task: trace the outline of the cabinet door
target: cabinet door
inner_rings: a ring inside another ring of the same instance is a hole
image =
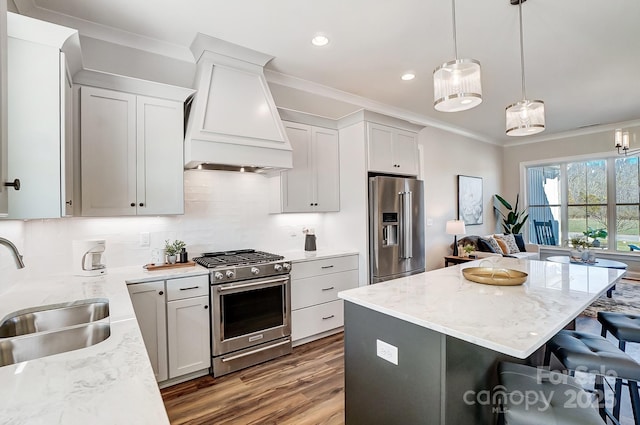
[[[340,186],[339,145],[338,132],[334,130],[316,127],[312,127],[312,140],[313,174],[314,179],[313,189],[314,209],[319,212],[326,212],[339,211],[340,203]]]
[[[167,302],[168,326],[167,330],[169,351],[169,377],[172,378],[209,368],[211,363],[209,325],[208,295]]]
[[[61,127],[61,100],[60,96],[61,78],[61,55],[58,48],[13,37],[8,38],[8,82],[10,89],[8,93],[8,180],[20,179],[21,187],[19,191],[11,189],[9,193],[9,218],[24,219],[57,218],[61,216]]]
[[[311,184],[313,168],[311,162],[311,127],[307,125],[294,123],[285,123],[285,129],[292,148],[293,160],[293,169],[282,172],[282,212],[307,212],[314,211],[314,202]]]
[[[61,99],[61,110],[63,114],[61,118],[63,125],[61,129],[61,144],[62,148],[61,163],[61,167],[63,175],[63,181],[61,187],[61,211],[63,216],[69,216],[73,215],[74,191],[74,178],[73,174],[74,164],[73,160],[74,156],[73,147],[73,109],[72,84],[67,71],[66,61],[62,59],[60,68],[61,78],[61,85],[60,89]],[[60,56],[64,57],[63,52]]]
[[[157,381],[160,382],[168,379],[166,319],[165,302],[164,281],[156,282],[127,285],[138,323],[142,333],[143,338]]]
[[[368,123],[368,167],[369,171],[393,173],[397,172],[397,167],[394,167],[393,156],[393,147],[394,129],[389,127],[373,123]]]
[[[6,0],[0,0],[0,183],[7,182],[7,122],[7,24],[6,17],[7,7]],[[9,189],[0,184],[0,213],[0,217],[8,215],[8,193]]]
[[[184,214],[183,166],[183,106],[180,102],[137,96],[137,215]]]
[[[400,130],[397,131],[393,146],[394,155],[394,163],[399,166],[395,168],[397,173],[409,175],[418,175],[418,163],[417,159],[418,155],[417,142],[417,133]]]
[[[136,194],[136,96],[130,94],[90,87],[81,87],[81,150],[82,216],[103,216],[136,215]]]

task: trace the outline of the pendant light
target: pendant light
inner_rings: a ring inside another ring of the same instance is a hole
[[[522,3],[527,0],[510,0],[512,4],[518,4],[519,10],[520,36],[521,68],[522,90],[522,100],[506,107],[506,134],[510,136],[523,136],[535,134],[544,131],[545,127],[545,121],[544,102],[540,100],[527,100],[525,89],[525,70],[523,40],[522,7]]]
[[[434,70],[433,74],[434,90],[434,108],[439,111],[444,112],[455,112],[467,110],[479,105],[482,101],[481,74],[481,70],[479,61],[472,59],[458,59],[456,32],[455,5],[455,0],[452,0],[453,32],[454,48],[455,60],[443,64]]]

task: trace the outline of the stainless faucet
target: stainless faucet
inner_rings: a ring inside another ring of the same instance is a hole
[[[16,261],[17,267],[19,268],[23,268],[25,267],[24,263],[22,259],[23,257],[19,252],[17,248],[12,242],[7,239],[0,237],[0,245],[4,245],[11,249]]]

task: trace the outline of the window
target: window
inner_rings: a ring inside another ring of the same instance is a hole
[[[618,158],[592,159],[584,161],[566,162],[526,167],[527,195],[529,218],[529,239],[534,243],[541,243],[536,237],[535,222],[551,222],[553,231],[557,245],[567,245],[566,241],[590,235],[589,242],[601,248],[623,251],[640,250],[640,162],[638,156]]]

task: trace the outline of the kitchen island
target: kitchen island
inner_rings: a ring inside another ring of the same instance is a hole
[[[495,257],[341,292],[339,296],[345,301],[345,424],[494,424],[495,420],[490,391],[497,385],[496,363],[503,360],[532,364],[536,363],[534,353],[625,274],[623,270],[577,266],[549,262]],[[468,281],[462,276],[461,269],[480,266],[514,269],[528,273],[527,281],[521,286],[491,286]]]
[[[66,275],[24,280],[16,283],[0,295],[0,320],[18,310],[43,306],[71,303],[79,300],[92,299],[109,300],[110,337],[90,347],[0,367],[0,424],[48,424],[83,425],[148,424],[161,425],[169,422],[133,309],[126,283],[139,283],[176,277],[207,275],[208,271],[200,266],[149,272],[139,267],[126,267],[108,270],[108,274],[98,277],[79,277]]]

